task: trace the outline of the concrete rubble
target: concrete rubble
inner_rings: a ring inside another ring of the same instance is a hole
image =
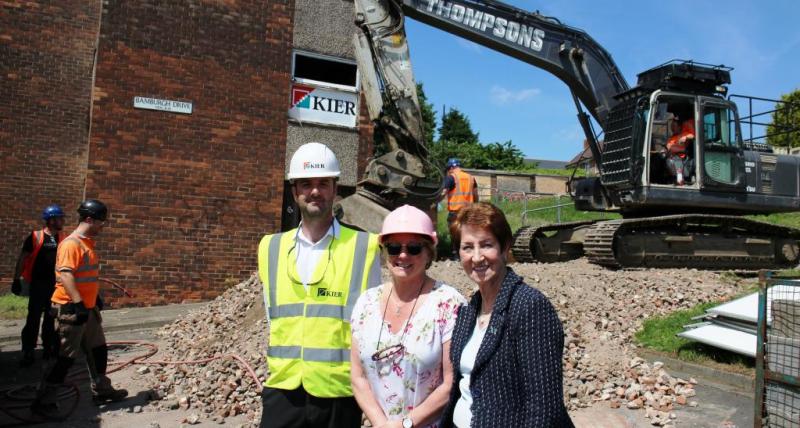
[[[701,303],[726,299],[740,291],[743,287],[712,272],[682,269],[614,271],[590,264],[583,259],[570,262],[551,264],[512,264],[513,269],[549,297],[564,324],[564,398],[569,410],[598,405],[644,411],[653,426],[674,426],[676,406],[697,406],[693,379],[682,379],[671,376],[660,363],[649,364],[637,356],[633,336],[647,318],[691,307]],[[201,311],[194,312],[159,331],[159,336],[167,343],[154,358],[160,360],[195,360],[226,354],[237,354],[250,364],[262,382],[266,375],[265,354],[268,324],[264,319],[262,287],[255,275],[231,288]],[[150,406],[191,409],[197,412],[184,423],[193,424],[202,419],[223,423],[226,417],[245,413],[252,422],[260,419],[260,398],[257,386],[244,370],[231,359],[221,359],[204,364],[152,366],[138,373],[152,379],[154,400]],[[433,264],[428,274],[455,287],[468,297],[476,287],[464,274],[458,261],[441,261]]]

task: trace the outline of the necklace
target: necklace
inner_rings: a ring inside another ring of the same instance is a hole
[[[395,305],[394,314],[395,316],[399,316],[400,312],[408,303],[408,302],[401,303],[393,302],[394,307]],[[388,305],[388,300],[390,300],[392,295],[392,291],[394,290],[394,286],[393,286],[387,299],[387,303]],[[416,304],[416,299],[418,298],[421,292],[421,286],[420,289],[420,293],[419,292],[416,298],[415,296],[414,304]],[[424,284],[424,280],[423,280],[423,286]],[[399,297],[396,299],[399,300]]]
[[[411,310],[404,326],[402,332],[398,345],[402,346],[403,339],[405,334],[412,315],[419,297],[424,286],[428,278],[424,278],[419,288],[418,293],[414,300]],[[385,319],[386,311],[388,308],[392,293],[394,289],[394,283],[387,298],[387,299],[382,318],[382,323],[380,327],[378,340],[377,345],[378,349],[380,349],[381,337],[382,336],[383,324],[385,323]]]
[[[395,305],[394,315],[398,317],[401,311],[409,302],[397,303],[399,302],[393,302],[394,307]],[[418,293],[414,300],[413,305],[416,305],[417,299],[421,296],[421,291],[424,287],[424,286],[428,278],[424,278],[419,288]],[[395,286],[394,283],[387,299],[387,306],[392,296]],[[397,301],[403,302],[397,297]],[[412,306],[412,314],[413,312],[414,306]]]
[[[490,321],[492,312],[488,312],[486,313],[482,313],[477,317],[478,324],[481,329],[485,328],[489,321]]]

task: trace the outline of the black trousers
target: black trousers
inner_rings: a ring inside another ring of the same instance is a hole
[[[21,332],[21,342],[23,352],[33,351],[35,349],[41,321],[43,316],[44,320],[41,326],[41,335],[43,348],[45,353],[50,355],[55,356],[58,350],[58,339],[55,331],[54,318],[50,311],[51,305],[50,300],[55,287],[52,284],[48,285],[37,284],[35,283],[31,285],[31,290],[28,303],[28,310],[26,323]]]
[[[301,387],[294,390],[284,390],[264,387],[262,394],[262,405],[263,409],[260,427],[265,428],[361,428],[362,411],[353,397],[331,398],[320,398],[310,395]]]

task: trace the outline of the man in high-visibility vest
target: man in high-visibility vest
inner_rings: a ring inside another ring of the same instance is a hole
[[[447,221],[449,226],[454,220],[458,211],[463,207],[479,200],[476,180],[472,176],[461,169],[461,164],[459,160],[455,158],[450,158],[447,163],[447,173],[444,183],[442,193],[442,198],[447,197],[447,204],[448,214]]]
[[[78,209],[79,223],[75,231],[59,244],[56,259],[56,287],[51,299],[53,311],[56,315],[57,331],[60,343],[58,358],[48,369],[31,408],[33,412],[47,416],[59,415],[58,401],[59,389],[63,384],[68,371],[81,350],[85,351],[90,365],[92,399],[97,404],[124,399],[128,393],[123,389],[115,389],[106,375],[108,351],[97,304],[99,289],[99,259],[95,251],[95,239],[102,231],[107,221],[108,209],[100,200],[89,199],[82,202]]]
[[[263,410],[260,427],[296,427],[357,428],[361,426],[361,411],[353,396],[350,380],[350,315],[357,299],[363,291],[380,283],[380,261],[377,235],[357,231],[343,226],[333,217],[332,210],[340,173],[338,160],[328,146],[313,142],[301,146],[292,157],[287,175],[293,196],[301,215],[301,223],[297,228],[283,233],[263,236],[258,249],[258,266],[260,279],[264,285],[264,299],[270,326],[270,336],[266,359],[271,373],[265,382],[262,397]]]
[[[677,185],[681,186],[685,184],[685,178],[691,178],[694,165],[691,156],[689,156],[695,138],[694,119],[690,118],[681,122],[679,116],[673,115],[670,122],[670,127],[672,135],[668,140],[666,145],[667,153],[667,163],[670,171],[675,178]]]
[[[48,359],[56,356],[58,348],[58,340],[55,332],[54,319],[50,312],[50,298],[55,288],[55,270],[56,252],[58,245],[64,238],[63,228],[65,215],[60,206],[53,204],[44,209],[42,216],[45,225],[42,229],[31,232],[24,241],[15,269],[12,291],[18,295],[25,295],[29,297],[26,322],[21,333],[22,357],[19,363],[21,367],[27,367],[34,363],[34,352],[41,322],[41,334],[43,350],[43,358]]]

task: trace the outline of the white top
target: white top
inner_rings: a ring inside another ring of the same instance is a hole
[[[302,221],[298,228],[295,240],[295,249],[297,258],[296,263],[297,272],[307,292],[309,287],[308,282],[312,280],[313,275],[319,262],[327,263],[325,260],[320,260],[322,256],[329,257],[328,249],[332,239],[339,237],[340,227],[338,221],[335,217],[332,224],[329,228],[324,236],[317,242],[313,242],[304,235],[302,228]]]
[[[459,368],[463,377],[459,382],[460,398],[457,402],[454,410],[453,419],[454,425],[459,428],[469,428],[471,423],[472,416],[471,407],[473,401],[470,389],[470,383],[471,371],[473,370],[478,351],[485,335],[486,327],[480,328],[477,322],[472,335],[462,351]]]
[[[400,343],[403,327],[395,334],[391,333],[389,322],[382,322],[385,305],[381,305],[381,296],[391,290],[392,285],[388,283],[368,290],[361,294],[354,308],[351,319],[352,334],[358,343],[361,363],[373,395],[389,420],[400,420],[429,396],[443,381],[443,343],[450,341],[457,314],[457,308],[466,302],[464,297],[452,287],[437,281],[427,297],[415,310],[403,336],[404,353],[378,361],[373,361],[371,357],[376,351]],[[425,427],[438,428],[441,422],[437,421]],[[382,340],[378,345],[379,333]]]

